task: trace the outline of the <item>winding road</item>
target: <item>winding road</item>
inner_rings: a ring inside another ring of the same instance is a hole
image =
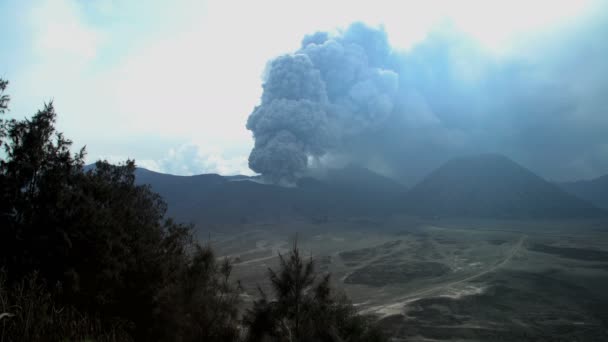
[[[515,255],[519,252],[527,237],[526,235],[522,235],[509,251],[504,259],[500,262],[480,272],[462,279],[446,283],[414,292],[402,297],[396,299],[396,303],[388,305],[381,305],[370,307],[361,311],[361,313],[368,314],[378,314],[383,317],[402,312],[403,306],[412,301],[417,300],[429,295],[449,288],[458,285],[471,281],[497,270],[509,263]]]

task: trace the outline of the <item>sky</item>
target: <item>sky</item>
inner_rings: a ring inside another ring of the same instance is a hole
[[[103,158],[113,162],[134,158],[139,165],[160,172],[185,175],[205,173],[252,174],[247,161],[255,142],[251,131],[245,127],[249,116],[262,99],[264,74],[273,59],[300,50],[303,37],[320,30],[339,37],[352,22],[362,22],[385,33],[393,56],[400,60],[390,65],[400,77],[393,111],[382,127],[348,138],[340,148],[329,149],[321,163],[355,162],[411,184],[450,157],[468,153],[493,152],[505,154],[551,180],[569,180],[594,177],[608,173],[608,102],[604,99],[608,85],[602,76],[608,65],[604,60],[608,47],[604,4],[591,1],[373,1],[300,1],[266,0],[255,1],[201,0],[164,1],[88,0],[0,0],[0,77],[10,80],[11,117],[24,118],[34,114],[45,102],[53,100],[59,116],[57,127],[79,147],[87,145],[87,163]]]

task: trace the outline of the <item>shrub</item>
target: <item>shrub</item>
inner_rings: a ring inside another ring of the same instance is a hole
[[[336,342],[341,341],[364,342],[385,341],[385,338],[374,324],[371,318],[358,315],[357,311],[345,295],[335,294],[330,285],[330,276],[327,274],[320,277],[315,271],[314,262],[312,257],[307,261],[303,259],[295,243],[292,249],[287,256],[279,255],[280,265],[277,271],[269,269],[269,277],[271,281],[273,298],[269,299],[268,295],[260,289],[260,298],[254,302],[252,308],[248,310],[244,318],[244,324],[247,328],[247,335],[246,340],[250,342],[273,341],[289,341],[298,342],[317,341]]]

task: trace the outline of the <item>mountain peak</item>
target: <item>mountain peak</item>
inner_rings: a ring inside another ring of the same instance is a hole
[[[411,212],[425,216],[516,218],[557,218],[594,216],[603,215],[603,212],[586,202],[564,192],[559,188],[503,155],[495,154],[483,154],[452,159],[441,166],[414,187],[406,196],[406,205]]]
[[[558,183],[559,186],[565,191],[578,197],[588,201],[601,208],[608,209],[608,174],[589,180],[582,180],[571,182]]]

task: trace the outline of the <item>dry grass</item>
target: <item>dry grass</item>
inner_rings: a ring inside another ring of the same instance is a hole
[[[119,325],[108,326],[100,321],[83,314],[72,308],[59,306],[55,303],[53,295],[35,273],[27,277],[11,288],[6,286],[5,274],[0,271],[0,324],[0,342],[35,341],[127,341],[131,340]]]

